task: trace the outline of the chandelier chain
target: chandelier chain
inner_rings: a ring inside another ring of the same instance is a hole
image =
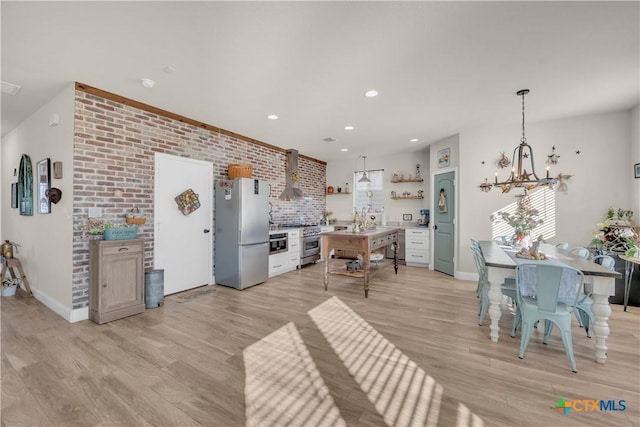
[[[525,97],[525,93],[522,93],[522,135],[521,142],[526,142],[525,131],[525,103],[524,99]]]

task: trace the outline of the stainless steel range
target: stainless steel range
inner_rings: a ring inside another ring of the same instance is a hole
[[[300,239],[300,266],[312,263],[314,263],[320,259],[320,232],[321,228],[319,225],[301,224],[286,224],[279,226],[282,228],[301,228]]]

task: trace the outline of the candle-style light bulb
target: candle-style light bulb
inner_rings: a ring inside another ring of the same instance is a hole
[[[549,178],[549,166],[547,166],[546,169],[546,178]]]
[[[499,173],[495,172],[495,183],[497,184],[498,183],[498,179],[497,178],[498,174]]]

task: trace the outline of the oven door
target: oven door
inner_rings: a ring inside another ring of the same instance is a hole
[[[317,255],[319,256],[320,252],[320,238],[319,234],[314,236],[307,236],[302,239],[301,256],[303,258],[305,258]]]

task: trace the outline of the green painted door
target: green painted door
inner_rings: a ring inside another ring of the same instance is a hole
[[[441,174],[435,175],[434,186],[434,227],[434,269],[443,273],[454,276],[454,261],[455,213],[455,172],[448,172]]]

